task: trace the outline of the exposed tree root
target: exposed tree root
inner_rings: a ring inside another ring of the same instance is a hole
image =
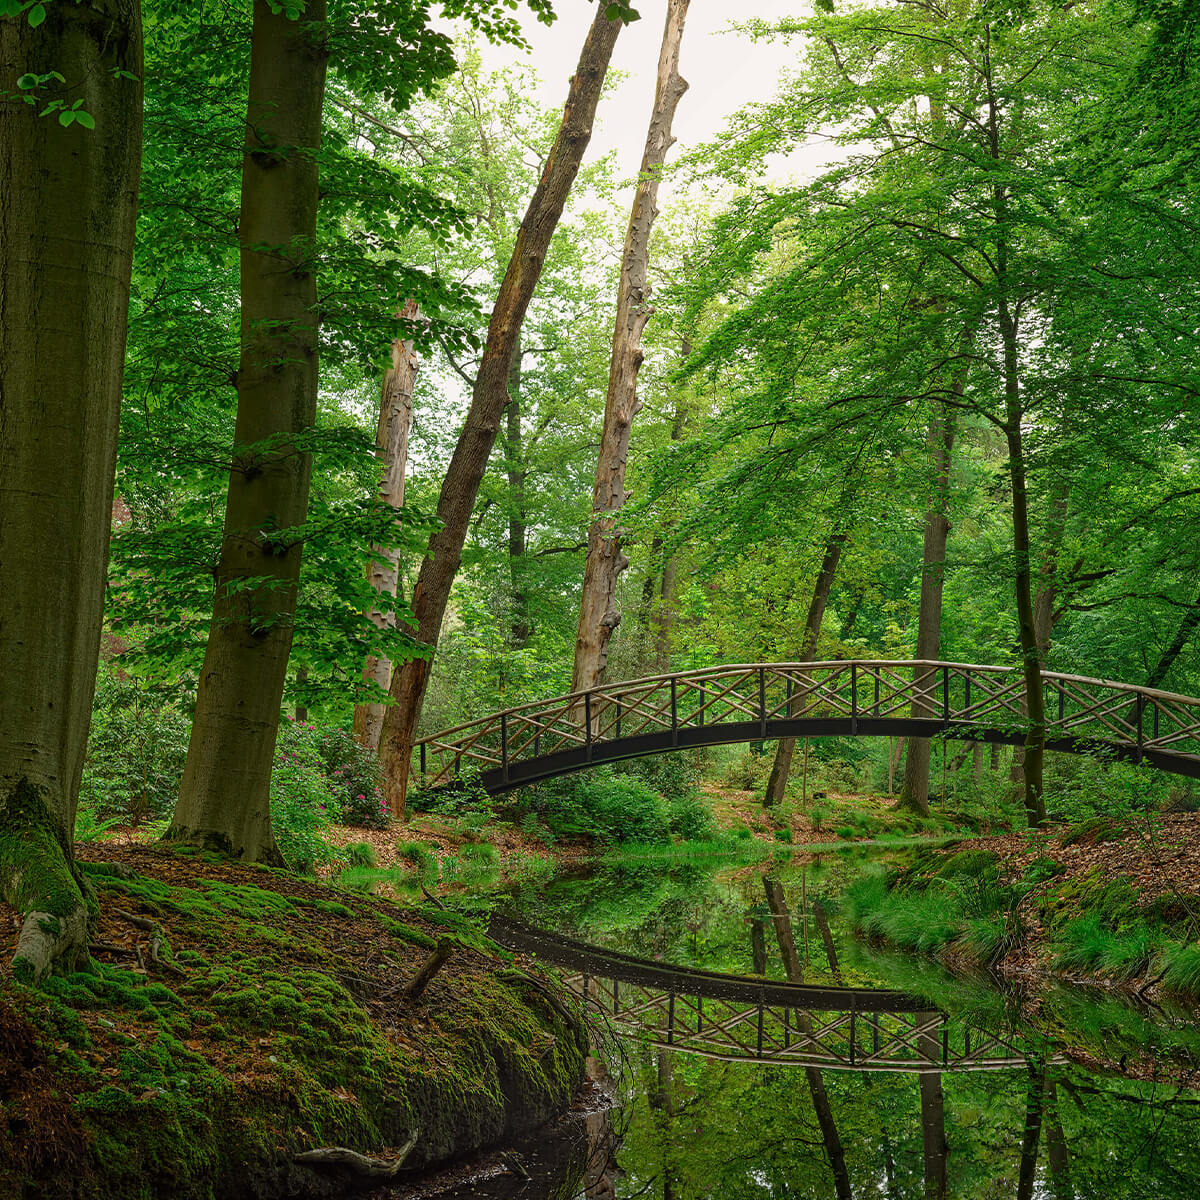
[[[417,1144],[420,1132],[415,1130],[408,1142],[402,1146],[394,1159],[383,1159],[370,1157],[344,1147],[330,1147],[313,1149],[293,1155],[293,1161],[304,1165],[346,1168],[357,1176],[372,1179],[392,1178],[399,1173],[408,1157]]]

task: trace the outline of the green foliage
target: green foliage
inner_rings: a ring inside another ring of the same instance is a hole
[[[439,869],[437,857],[428,847],[421,843],[413,841],[402,841],[396,845],[396,852],[399,859],[408,863],[415,869],[418,879],[426,883],[436,882],[439,876]]]
[[[378,865],[378,858],[376,850],[370,843],[364,842],[347,843],[343,848],[343,854],[348,865],[352,867],[362,867],[373,868]]]
[[[188,745],[190,719],[171,695],[155,691],[136,681],[103,669],[97,682],[79,805],[94,816],[132,822],[167,817],[173,812]]]
[[[377,829],[387,829],[390,819],[382,791],[382,777],[377,754],[360,745],[349,731],[341,728],[320,728],[319,752],[326,776],[340,809],[342,819],[346,824]]]
[[[1200,998],[1200,946],[1190,945],[1175,950],[1170,956],[1167,969],[1162,981],[1164,988],[1174,993],[1194,1001]]]
[[[1126,921],[1114,929],[1102,912],[1087,912],[1069,921],[1059,930],[1055,944],[1054,964],[1059,970],[1091,972],[1122,979],[1133,978],[1146,970],[1159,946],[1159,939],[1142,920]]]
[[[715,826],[709,804],[695,791],[686,794],[668,797],[668,821],[671,834],[675,837],[688,841],[705,841],[711,838]]]
[[[314,727],[291,722],[281,727],[271,781],[271,819],[276,840],[282,853],[292,868],[303,873],[310,873],[319,865],[335,863],[341,858],[339,852],[328,843],[324,835],[341,817],[339,800],[330,786],[321,754],[320,736]]]
[[[792,830],[788,828],[778,828],[774,830],[774,840],[779,842],[790,843],[793,841],[793,837]]]

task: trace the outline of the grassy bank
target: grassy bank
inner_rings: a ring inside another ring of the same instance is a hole
[[[1050,832],[975,839],[924,852],[906,869],[868,873],[849,888],[842,902],[853,929],[868,940],[935,956],[951,966],[981,966],[1028,978],[1053,975],[1151,994],[1157,989],[1193,1003],[1200,998],[1200,849],[1196,846],[1200,822],[1194,814],[1122,820],[1099,818]]]
[[[584,1044],[569,1010],[546,983],[516,969],[464,919],[436,908],[412,909],[276,872],[187,858],[147,847],[96,847],[85,869],[99,904],[94,971],[51,980],[39,991],[0,978],[0,1196],[145,1197],[296,1196],[334,1194],[347,1176],[294,1162],[296,1153],[336,1145],[383,1157],[415,1138],[406,1167],[424,1167],[531,1129],[568,1105],[582,1076]],[[419,999],[406,999],[405,987],[443,938],[453,954]]]

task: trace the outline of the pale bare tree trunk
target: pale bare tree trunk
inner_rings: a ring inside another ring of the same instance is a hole
[[[593,494],[593,518],[589,531],[572,678],[572,692],[595,687],[603,680],[611,635],[621,618],[616,599],[617,579],[628,563],[620,544],[617,516],[626,501],[625,477],[632,422],[641,405],[637,393],[637,376],[643,356],[641,337],[651,312],[647,279],[651,232],[657,214],[656,201],[662,169],[672,141],[671,128],[677,104],[688,87],[678,71],[679,51],[689,0],[669,0],[658,65],[656,94],[623,252],[606,405]]]
[[[948,508],[952,449],[955,433],[954,414],[948,406],[940,406],[930,421],[927,442],[934,478],[934,486],[925,517],[923,561],[915,658],[934,660],[940,658],[940,639],[946,551],[950,523]],[[925,816],[930,816],[928,796],[931,744],[929,738],[911,738],[908,744],[903,781],[896,807]],[[934,706],[922,697],[914,697],[911,712],[914,718],[929,717],[935,714]],[[966,374],[961,372],[953,387],[957,396],[962,394]],[[930,685],[929,676],[917,668],[916,675],[924,687]]]
[[[420,362],[410,339],[396,338],[392,344],[392,362],[383,379],[376,443],[378,456],[384,465],[379,497],[392,508],[398,510],[403,507],[409,441],[414,415],[413,394]],[[368,564],[367,579],[382,597],[396,597],[398,587],[400,552],[392,547],[372,546],[372,553],[378,556]],[[383,702],[368,702],[354,707],[353,735],[365,748],[378,750],[385,709]],[[363,672],[364,681],[375,684],[386,692],[391,680],[391,662],[386,658],[368,655]],[[396,614],[391,610],[373,609],[366,615],[378,629],[390,629],[396,626]],[[409,299],[397,314],[398,319],[410,321],[417,319],[419,307]]]
[[[653,616],[655,631],[654,643],[656,668],[662,673],[669,671],[672,637],[677,611],[677,597],[679,562],[676,554],[664,560],[660,582],[658,610]],[[682,441],[687,425],[687,406],[682,398],[678,397],[671,429],[671,440],[676,443]],[[691,353],[691,343],[685,337],[682,347],[682,355],[685,360]]]
[[[808,662],[814,657],[825,612],[847,536],[846,532],[838,529],[830,538],[826,545],[822,563],[818,573],[806,618],[799,662]],[[796,738],[785,738],[778,741],[776,754],[765,790],[764,806],[772,806],[783,799],[795,749]],[[800,701],[794,701],[788,715],[796,715]]]
[[[25,15],[0,20],[0,95],[17,93],[17,79],[24,72],[57,70],[95,123],[95,129],[38,116],[38,109],[12,100],[0,101],[0,895],[22,919],[12,969],[17,979],[37,980],[53,969],[71,970],[87,960],[87,912],[73,857],[73,832],[99,652],[142,139],[143,46],[139,5],[132,0],[49,4],[42,25],[31,29]]]
[[[243,860],[283,863],[270,828],[269,793],[278,724],[290,648],[303,542],[289,531],[306,520],[312,456],[297,450],[292,440],[315,424],[318,376],[317,295],[312,252],[318,202],[318,153],[327,53],[324,34],[325,0],[308,0],[302,20],[290,20],[264,0],[255,0],[239,226],[241,287],[241,355],[237,379],[238,410],[213,613],[179,799],[167,839],[199,845]]]
[[[518,233],[492,316],[470,407],[442,485],[437,511],[440,526],[430,539],[413,594],[414,637],[431,651],[435,648],[479,488],[508,398],[508,383],[514,349],[553,234],[591,136],[595,113],[622,20],[607,17],[607,6],[598,5],[570,89],[560,128]],[[429,675],[430,657],[413,657],[394,670],[389,691],[393,703],[386,711],[379,749],[388,803],[393,813],[403,817],[413,742]]]

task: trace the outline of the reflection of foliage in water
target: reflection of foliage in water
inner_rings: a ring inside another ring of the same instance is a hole
[[[830,855],[819,864],[723,869],[715,862],[619,864],[554,880],[516,899],[525,919],[603,945],[674,963],[751,974],[755,921],[765,933],[766,975],[781,978],[783,969],[764,898],[762,872],[769,869],[782,884],[799,953],[809,932],[805,979],[830,982],[833,975],[810,911],[818,900],[827,914],[840,976],[847,983],[875,984],[918,994],[959,1022],[1015,1036],[1035,1069],[943,1074],[950,1194],[967,1198],[1016,1196],[1028,1112],[1040,1117],[1035,1195],[1189,1200],[1200,1192],[1200,1168],[1192,1151],[1200,1131],[1200,1096],[1164,1079],[1156,1083],[1089,1071],[1073,1062],[1046,1063],[1058,1046],[1110,1062],[1148,1046],[1175,1069],[1200,1059],[1200,1031],[1180,1013],[1153,1019],[1116,997],[1066,987],[1049,990],[1032,1018],[985,973],[960,978],[929,959],[865,947],[850,934],[838,903],[846,884],[871,866],[861,855]],[[629,1126],[619,1160],[624,1174],[617,1196],[700,1198],[833,1197],[835,1184],[804,1071],[661,1054],[631,1042]],[[925,1195],[921,1100],[913,1075],[822,1071],[854,1196],[878,1195],[913,1200]]]

